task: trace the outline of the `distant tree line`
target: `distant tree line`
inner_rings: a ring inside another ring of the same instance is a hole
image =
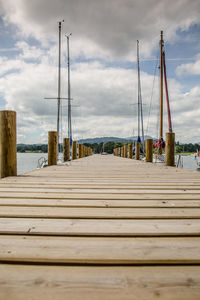
[[[194,144],[191,143],[187,144],[179,144],[179,142],[177,142],[175,147],[176,151],[176,153],[189,152],[195,152],[200,149],[200,145],[196,143]]]
[[[176,153],[189,152],[196,152],[198,148],[199,151],[200,149],[200,145],[196,143],[197,144],[188,143],[190,144],[179,144],[179,142],[177,142],[175,146]],[[122,142],[117,143],[113,142],[108,142],[104,144],[104,152],[111,154],[113,153],[113,149],[116,148],[120,147],[126,144],[127,143],[120,143]],[[96,153],[101,153],[103,150],[103,142],[99,143],[101,144],[94,143],[92,144],[86,143],[85,145],[92,148],[93,152]]]
[[[108,142],[103,145],[103,142],[99,143],[91,143],[93,144],[88,143],[84,143],[84,145],[92,148],[94,154],[95,153],[101,153],[103,150],[109,154],[113,154],[113,149],[116,148],[123,146],[126,143],[116,142]],[[32,144],[28,145],[24,144],[20,144],[18,145],[17,146],[17,152],[25,153],[26,152],[34,152],[47,153],[48,151],[48,145],[46,144],[36,145],[38,144]],[[191,144],[193,143],[185,144],[179,144],[179,142],[177,142],[175,146],[176,150],[176,153],[189,152],[196,152],[198,148],[199,151],[200,149],[200,145],[198,144]],[[60,145],[60,151],[62,151],[62,145]]]
[[[118,143],[112,142],[108,142],[104,144],[103,143],[102,141],[101,143],[97,144],[99,143],[91,143],[93,144],[88,143],[84,143],[84,145],[92,148],[93,152],[94,153],[98,154],[99,153],[103,152],[103,151],[109,154],[112,154],[113,153],[113,149],[119,147],[123,146],[125,144],[120,142]]]
[[[44,144],[40,145],[34,145],[36,144],[28,145],[24,144],[20,144],[18,145],[17,146],[17,152],[23,153],[28,152],[36,152],[47,153],[48,151],[48,145]]]

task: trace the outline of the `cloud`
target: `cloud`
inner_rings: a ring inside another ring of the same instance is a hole
[[[196,57],[196,61],[193,63],[181,64],[181,65],[177,67],[176,72],[176,73],[178,76],[191,75],[200,75],[200,55],[199,53]]]
[[[121,67],[106,67],[103,63],[95,62],[89,63],[74,63],[71,75],[72,93],[73,101],[72,114],[73,134],[74,138],[102,136],[112,135],[122,137],[130,136],[137,133],[137,74],[135,70],[126,69]],[[20,64],[20,60],[24,61],[19,73],[10,73],[0,79],[0,90],[7,102],[7,109],[13,109],[17,111],[18,121],[18,142],[47,142],[48,131],[56,129],[56,123],[57,107],[56,100],[45,100],[44,97],[56,97],[57,85],[57,67],[46,60],[45,53],[40,56],[40,62],[36,64],[25,62],[20,54],[18,64]],[[181,92],[181,85],[175,80],[169,80],[170,100],[174,117],[174,121],[173,126],[180,140],[181,131],[185,131],[184,139],[190,139],[195,128],[195,134],[197,134],[200,123],[199,118],[197,118],[198,107],[197,103],[200,96],[200,89],[196,87],[192,89],[186,95]],[[152,90],[153,76],[142,71],[141,75],[143,99],[144,107],[144,126],[146,130],[148,119],[150,98]],[[158,84],[158,79],[156,76],[156,84],[154,89],[152,107],[149,120],[149,129],[148,134],[156,136],[158,131],[157,122],[159,110],[158,103],[159,93]],[[63,101],[63,115],[62,120],[63,136],[66,136],[67,128],[67,103]],[[62,96],[65,97],[67,92],[66,83],[63,79],[62,84]],[[66,70],[62,68],[62,78],[67,78]],[[165,130],[167,130],[167,125],[166,106],[165,109]]]
[[[79,53],[72,51],[78,55],[82,53],[87,56],[88,51],[93,57],[99,57],[113,59],[130,59],[135,57],[135,41],[138,39],[142,40],[144,46],[142,50],[143,54],[147,56],[150,55],[151,50],[158,41],[159,31],[162,29],[167,32],[167,39],[175,38],[177,28],[186,29],[195,22],[199,22],[200,12],[199,0],[184,0],[178,1],[170,0],[166,1],[152,0],[142,0],[138,1],[134,0],[103,0],[99,1],[91,0],[59,0],[55,2],[54,0],[36,0],[32,1],[18,0],[7,0],[2,3],[5,21],[13,24],[18,27],[22,36],[28,37],[33,36],[42,43],[47,43],[53,39],[57,42],[57,29],[56,22],[60,20],[65,19],[63,26],[63,32],[73,32],[73,36],[74,44],[79,46]]]
[[[200,12],[199,0],[164,1],[152,0],[143,0],[139,1],[129,0],[103,0],[99,1],[91,0],[76,0],[72,1],[60,0],[56,2],[52,0],[34,1],[14,0],[0,1],[2,8],[4,21],[6,25],[13,24],[17,29],[17,41],[11,49],[17,49],[15,57],[9,58],[5,56],[0,57],[1,68],[0,72],[0,92],[2,97],[6,102],[6,108],[16,110],[18,117],[18,142],[46,142],[48,130],[56,130],[56,121],[57,107],[56,100],[45,100],[44,97],[57,97],[57,21],[65,19],[62,32],[62,96],[67,97],[66,50],[66,40],[64,33],[73,32],[70,44],[70,50],[72,61],[71,82],[73,102],[72,113],[73,133],[75,138],[102,136],[112,135],[122,137],[129,136],[137,133],[137,74],[133,62],[130,69],[130,62],[135,61],[136,39],[141,40],[141,56],[150,57],[155,46],[158,46],[159,32],[163,28],[167,40],[173,43],[176,39],[177,29],[186,30],[195,22],[199,22]],[[193,135],[200,135],[200,122],[197,116],[199,112],[198,106],[200,91],[198,87],[193,87],[185,94],[181,85],[176,79],[169,79],[170,102],[174,119],[173,125],[178,139],[190,140]],[[143,100],[145,129],[148,125],[150,135],[156,136],[158,129],[157,122],[159,111],[159,90],[155,84],[150,115],[149,106],[152,92],[153,76],[143,71],[141,75]],[[184,64],[176,69],[179,75],[187,72],[191,69],[199,75],[199,56],[194,64]],[[63,101],[63,109],[62,127],[66,136],[67,112],[67,102]],[[167,131],[167,116],[165,112],[165,128]],[[121,68],[115,62],[121,61]],[[129,69],[124,65],[128,62]],[[156,76],[156,85],[159,80]]]

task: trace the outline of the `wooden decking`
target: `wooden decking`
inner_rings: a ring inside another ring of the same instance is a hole
[[[59,166],[50,167],[34,171],[18,177],[0,179],[0,299],[27,300],[31,299],[80,300],[89,299],[96,300],[127,299],[136,300],[167,299],[186,300],[200,299],[200,173],[146,163],[112,156],[92,156]]]

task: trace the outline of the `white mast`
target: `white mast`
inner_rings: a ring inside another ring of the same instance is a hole
[[[71,32],[69,35],[65,35],[67,38],[67,47],[68,61],[67,66],[68,64],[68,137],[70,140],[70,145],[72,142],[72,132],[71,115],[71,93],[70,76],[70,60],[69,43],[69,39],[72,34]]]
[[[61,94],[61,25],[64,20],[58,22],[59,26],[59,45],[58,62],[58,87],[57,108],[57,128],[58,144],[58,157],[59,155],[59,148],[60,132],[60,110]]]
[[[138,142],[141,142],[140,137],[140,123],[141,121],[142,133],[142,138],[143,152],[143,154],[145,150],[144,139],[144,135],[143,118],[142,101],[141,85],[140,74],[140,70],[139,53],[139,42],[137,39],[137,60],[138,78]]]

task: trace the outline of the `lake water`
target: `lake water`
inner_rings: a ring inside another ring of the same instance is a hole
[[[38,164],[38,160],[42,157],[44,157],[46,160],[48,156],[48,154],[46,153],[17,153],[17,162],[18,176],[19,174],[23,174],[25,173],[36,169]]]
[[[48,155],[47,153],[17,153],[18,174],[22,174],[36,169],[38,164],[38,160],[42,157],[45,157],[43,158],[47,159]],[[196,170],[197,165],[193,155],[189,156],[182,156],[183,162],[183,168],[186,169],[193,170],[197,171]]]
[[[197,171],[197,162],[194,157],[193,155],[190,155],[186,156],[181,156],[183,160],[183,167],[184,169],[193,170]]]

